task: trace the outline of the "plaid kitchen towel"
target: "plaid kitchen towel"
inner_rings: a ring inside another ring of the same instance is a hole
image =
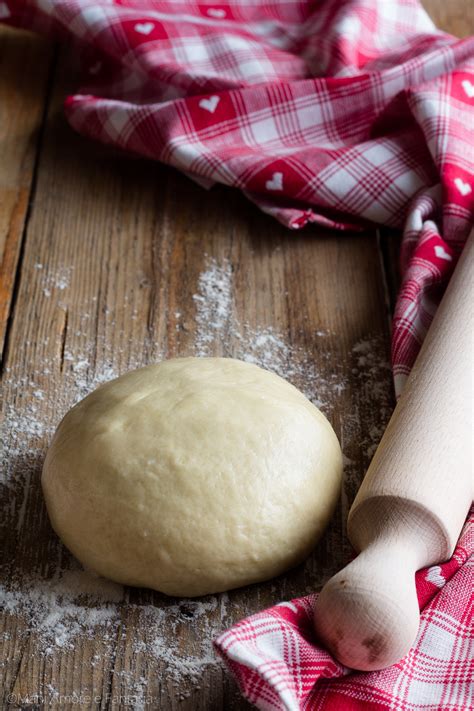
[[[354,672],[338,663],[327,651],[319,647],[314,633],[313,616],[314,595],[282,603],[242,621],[220,636],[215,643],[216,648],[238,681],[243,694],[260,709],[268,711],[442,711],[468,711],[474,709],[474,592],[473,577],[474,517],[471,512],[451,560],[443,564],[419,571],[415,577],[421,613],[421,623],[417,638],[408,655],[397,664],[377,672]]]
[[[208,188],[217,182],[238,188],[263,210],[295,230],[311,222],[339,229],[362,229],[370,222],[402,229],[402,283],[393,321],[392,356],[396,392],[401,390],[471,226],[474,209],[473,105],[474,101],[474,38],[460,40],[437,30],[416,0],[172,0],[0,0],[0,18],[6,23],[73,40],[84,69],[81,89],[66,100],[66,114],[72,126],[84,135],[175,166]],[[471,527],[466,528],[451,561],[418,573],[417,581],[423,620],[416,644],[406,658],[386,671],[350,674],[315,643],[310,622],[314,596],[282,604],[239,623],[217,640],[217,647],[238,680],[245,695],[261,709],[395,709],[399,711],[474,708],[469,688],[472,633]]]
[[[84,76],[80,91],[66,100],[66,114],[72,126],[87,136],[175,166],[208,187],[216,182],[239,188],[262,209],[295,230],[312,221],[339,229],[357,229],[370,222],[403,229],[403,281],[394,316],[392,357],[396,392],[400,393],[457,256],[467,236],[474,209],[473,105],[474,101],[474,38],[460,40],[437,30],[416,0],[135,0],[0,0],[0,17],[5,22],[74,40],[83,60]]]

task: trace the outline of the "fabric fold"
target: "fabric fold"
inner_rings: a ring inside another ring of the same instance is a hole
[[[402,281],[393,319],[392,360],[396,394],[400,394],[474,220],[474,38],[460,40],[437,30],[417,0],[225,0],[214,3],[209,0],[0,0],[0,21],[67,40],[82,62],[82,84],[64,104],[70,126],[85,136],[176,167],[207,189],[217,182],[240,190],[263,211],[296,231],[311,223],[340,230],[361,230],[372,224],[403,230],[401,257]],[[423,618],[416,644],[404,660],[383,672],[356,674],[340,666],[314,639],[310,620],[314,596],[284,603],[244,620],[219,637],[215,646],[238,681],[244,695],[261,709],[427,710],[468,708],[472,652],[472,515],[451,561],[420,572],[416,578]]]

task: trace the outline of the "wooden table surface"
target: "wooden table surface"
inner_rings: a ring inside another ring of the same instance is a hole
[[[169,168],[127,157],[77,136],[66,124],[60,105],[73,80],[65,50],[31,34],[3,29],[0,34],[0,339],[3,349],[3,469],[0,484],[1,565],[0,670],[0,708],[136,708],[198,710],[247,708],[225,670],[213,657],[209,639],[238,619],[272,604],[316,589],[343,564],[349,553],[344,527],[348,509],[394,404],[388,358],[390,317],[396,283],[396,238],[376,234],[341,235],[312,227],[294,235],[260,212],[237,193],[220,187],[207,192]],[[325,535],[306,564],[273,581],[194,602],[171,599],[150,591],[108,586],[84,574],[50,529],[39,484],[43,456],[53,430],[71,404],[99,383],[125,371],[167,357],[197,354],[248,357],[274,368],[319,401],[341,440],[346,459],[345,478],[340,505]],[[438,25],[462,37],[473,30],[471,0],[425,0],[425,5]]]

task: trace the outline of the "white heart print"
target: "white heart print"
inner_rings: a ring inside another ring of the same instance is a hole
[[[214,113],[220,101],[220,97],[215,95],[208,98],[203,99],[199,102],[199,106],[209,112]]]
[[[435,255],[439,258],[448,261],[452,261],[452,256],[448,253],[447,253],[442,245],[437,245],[434,247]]]
[[[454,182],[458,190],[461,194],[461,195],[466,196],[472,192],[472,189],[470,184],[466,182],[464,182],[460,177],[456,177],[458,178],[455,178]]]
[[[136,32],[137,32],[145,36],[150,34],[154,28],[154,23],[150,22],[147,22],[143,23],[137,23],[134,28]]]
[[[431,566],[427,572],[426,576],[426,580],[441,588],[445,585],[446,581],[442,574],[440,566]]]
[[[267,190],[276,191],[283,190],[283,172],[275,172],[272,176],[271,180],[267,180],[265,185]]]
[[[222,19],[226,17],[226,12],[224,9],[218,8],[209,8],[207,11],[207,15],[214,18],[218,19]]]
[[[461,82],[462,87],[466,95],[470,98],[474,98],[474,86],[470,81],[466,79]]]

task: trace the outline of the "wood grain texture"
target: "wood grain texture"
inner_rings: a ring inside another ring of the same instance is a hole
[[[16,271],[27,213],[30,194],[32,189],[39,144],[39,135],[46,102],[47,83],[52,61],[52,48],[47,42],[29,33],[0,28],[0,121],[0,334],[0,353],[2,349],[13,291]]]
[[[21,615],[4,616],[2,688],[19,699],[37,695],[52,702],[46,707],[61,708],[56,695],[89,694],[100,698],[97,708],[120,707],[110,701],[136,692],[137,680],[146,679],[146,697],[155,700],[149,708],[180,709],[244,708],[230,679],[218,665],[205,668],[198,685],[194,677],[176,687],[167,664],[147,653],[153,642],[144,614],[147,604],[163,611],[180,604],[190,619],[170,612],[169,644],[198,650],[207,637],[253,611],[315,589],[348,558],[344,529],[347,508],[370,457],[370,432],[388,417],[391,401],[390,372],[387,365],[388,332],[376,235],[338,235],[309,230],[297,237],[261,214],[238,194],[221,188],[207,193],[177,173],[156,165],[119,156],[72,133],[59,111],[65,83],[59,78],[47,121],[35,198],[30,217],[15,310],[11,325],[4,392],[6,406],[21,414],[33,403],[44,426],[28,452],[13,459],[10,475],[12,485],[3,491],[3,580],[21,577],[27,586],[31,574],[50,580],[60,566],[66,569],[74,563],[50,530],[40,490],[39,473],[50,432],[78,391],[78,378],[92,378],[110,367],[114,373],[162,358],[196,352],[198,278],[211,265],[225,265],[232,271],[230,318],[205,346],[207,354],[242,355],[242,334],[271,332],[288,345],[282,357],[302,364],[292,378],[296,385],[307,388],[309,376],[324,385],[325,410],[343,441],[348,463],[342,501],[329,530],[307,563],[279,579],[221,596],[206,617],[193,621],[193,608],[147,590],[129,590],[113,635],[78,636],[72,649],[56,649],[48,656],[41,635],[29,632]],[[362,340],[377,364],[377,393],[366,356],[354,347]],[[138,641],[144,642],[144,650],[136,652]]]
[[[242,617],[281,600],[315,590],[346,561],[350,552],[344,532],[348,509],[393,406],[389,364],[388,297],[377,236],[328,233],[312,228],[296,236],[260,213],[236,193],[221,188],[206,192],[172,170],[126,157],[78,137],[66,126],[61,109],[68,70],[62,60],[45,125],[34,197],[25,234],[24,250],[8,337],[3,387],[5,474],[0,486],[1,536],[0,583],[7,591],[15,581],[27,587],[32,576],[43,585],[55,582],[58,570],[74,569],[74,561],[50,530],[38,480],[51,432],[74,399],[104,378],[159,359],[199,352],[199,296],[202,276],[214,268],[231,269],[229,315],[204,345],[207,354],[242,356],[255,334],[275,335],[285,346],[277,353],[293,373],[290,380],[302,388],[318,391],[347,456],[341,502],[328,530],[307,563],[275,580],[205,600],[207,611],[200,615],[189,602],[173,600],[147,590],[127,590],[111,627],[77,635],[71,647],[45,649],[45,641],[21,611],[0,614],[0,708],[20,708],[29,698],[33,708],[130,708],[130,699],[145,700],[146,708],[185,711],[247,708],[226,672],[218,665],[204,666],[199,677],[184,674],[176,684],[170,660],[149,653],[155,638],[147,617],[149,609],[164,613],[163,639],[170,649],[199,656],[204,641]],[[33,88],[17,92],[26,102],[34,89],[31,71],[24,70],[24,81]],[[13,279],[2,296],[11,299]],[[84,700],[73,704],[73,695]]]
[[[432,19],[436,26],[445,31],[458,37],[463,38],[468,36],[474,33],[474,6],[471,0],[421,0],[422,4]]]

